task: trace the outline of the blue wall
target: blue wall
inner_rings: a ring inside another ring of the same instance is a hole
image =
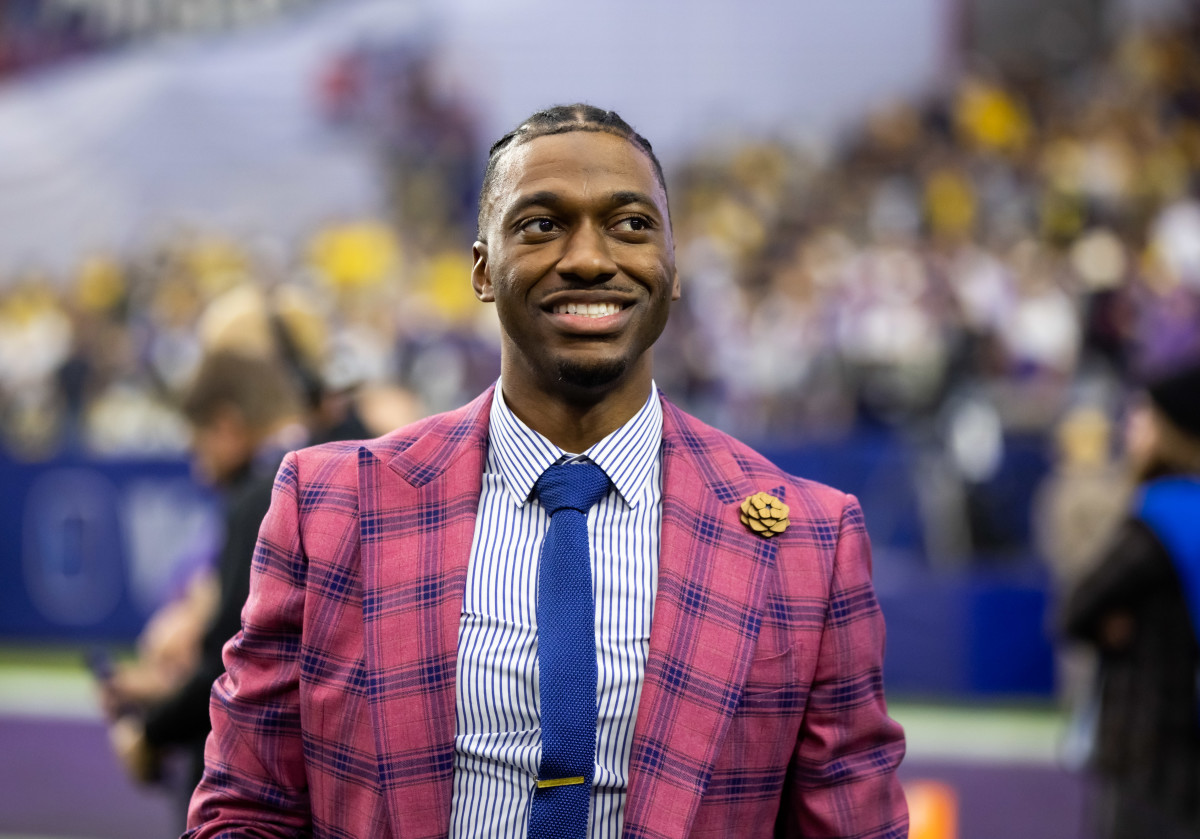
[[[67,640],[129,640],[136,634],[152,610],[181,586],[187,569],[211,558],[217,532],[215,501],[191,480],[185,461],[61,459],[47,463],[23,464],[0,458],[0,555],[0,638]]]
[[[889,626],[885,674],[889,691],[933,696],[1050,694],[1052,687],[1052,648],[1047,633],[1048,581],[1028,550],[1029,497],[1045,469],[1038,443],[1011,444],[1004,468],[986,485],[974,487],[975,503],[989,529],[1008,535],[1009,548],[991,555],[964,557],[958,567],[932,569],[926,560],[918,499],[916,457],[911,446],[890,432],[869,431],[836,441],[766,453],[784,469],[854,492],[862,502],[874,546],[876,587]],[[0,640],[130,641],[156,606],[178,589],[187,572],[215,550],[218,524],[214,499],[191,480],[183,461],[129,460],[111,461],[63,459],[37,465],[0,460],[0,593]]]

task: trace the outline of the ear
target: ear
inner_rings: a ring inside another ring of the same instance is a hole
[[[483,302],[494,302],[495,298],[488,263],[488,245],[481,241],[475,241],[472,250],[473,265],[471,279],[472,285],[477,298]]]
[[[681,295],[681,285],[678,270],[673,268],[673,275],[671,301],[680,299]]]

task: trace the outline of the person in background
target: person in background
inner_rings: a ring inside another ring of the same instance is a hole
[[[1035,546],[1047,563],[1059,589],[1070,589],[1094,566],[1128,508],[1131,477],[1116,452],[1119,427],[1101,407],[1082,404],[1069,410],[1054,429],[1054,456],[1050,471],[1036,492],[1032,508]]]
[[[1100,658],[1099,714],[1089,761],[1097,783],[1093,816],[1100,839],[1178,839],[1200,835],[1200,699],[1197,692],[1200,615],[1200,366],[1191,366],[1153,381],[1128,418],[1126,446],[1139,485],[1128,516],[1111,541],[1097,566],[1080,581],[1065,603],[1063,618],[1066,634],[1095,646]]]
[[[161,660],[152,655],[120,667],[102,686],[103,703],[112,718],[110,733],[115,751],[135,779],[146,783],[161,777],[163,756],[172,748],[188,751],[191,763],[183,787],[188,798],[202,771],[204,741],[210,728],[207,703],[213,682],[223,671],[220,648],[241,628],[240,614],[247,595],[251,565],[258,528],[268,508],[274,472],[286,451],[305,445],[309,439],[300,397],[286,372],[270,360],[231,351],[215,351],[202,360],[181,406],[192,428],[194,467],[201,478],[224,492],[224,540],[217,557],[215,581],[194,584],[192,592],[182,603],[173,605],[148,626],[147,644],[153,648],[186,649],[186,639],[197,621],[205,625],[196,659],[187,674],[178,674],[178,656],[172,659],[177,671],[165,678],[154,672]]]
[[[469,404],[365,442],[308,448],[285,458],[259,541],[242,631],[226,649],[226,672],[214,687],[205,772],[189,810],[189,839],[241,836],[604,837],[709,836],[901,839],[908,831],[907,809],[896,771],[904,752],[903,730],[888,717],[882,688],[883,620],[871,582],[869,542],[856,498],[783,472],[746,446],[684,413],[660,395],[652,377],[652,350],[681,291],[664,179],[651,145],[614,112],[573,104],[536,113],[493,146],[481,191],[471,283],[478,300],[495,304],[502,329],[501,380]]]
[[[193,430],[193,452],[198,478],[223,490],[226,506],[224,542],[214,565],[193,576],[183,595],[155,611],[139,638],[137,659],[119,664],[111,678],[102,679],[102,702],[115,723],[112,730],[114,746],[134,777],[144,782],[159,777],[163,755],[179,745],[190,755],[181,787],[184,809],[203,768],[203,744],[208,731],[208,692],[222,671],[221,646],[238,631],[258,527],[268,507],[274,472],[287,449],[326,441],[365,438],[424,415],[419,399],[404,389],[381,383],[330,387],[322,370],[329,355],[327,325],[315,302],[301,290],[284,284],[267,293],[248,283],[230,289],[210,302],[196,328],[205,355],[181,407]]]
[[[1129,507],[1131,476],[1115,450],[1116,424],[1100,406],[1084,403],[1069,410],[1056,426],[1054,456],[1050,469],[1034,493],[1031,510],[1035,548],[1051,574],[1052,593],[1058,604],[1097,563]],[[1059,700],[1077,721],[1059,753],[1066,764],[1079,769],[1078,745],[1095,713],[1096,652],[1089,646],[1072,642],[1060,645],[1056,651],[1056,683]]]
[[[232,288],[211,301],[196,327],[202,346],[209,350],[228,350],[273,361],[300,399],[311,443],[374,437],[360,418],[354,396],[357,382],[342,383],[337,387],[332,387],[325,370],[329,359],[329,327],[316,299],[299,286],[284,284],[267,291],[251,282]]]

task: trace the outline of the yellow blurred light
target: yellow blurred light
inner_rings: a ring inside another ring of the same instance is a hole
[[[958,839],[958,807],[956,793],[951,786],[942,782],[930,780],[919,780],[906,783],[904,787],[910,813],[909,839]]]
[[[930,225],[935,234],[950,235],[963,235],[969,233],[975,223],[976,209],[976,197],[971,183],[961,174],[949,169],[942,169],[932,173],[925,186],[925,206]]]
[[[94,255],[84,260],[79,269],[75,289],[76,300],[83,309],[98,312],[109,310],[121,300],[125,291],[125,280],[121,266],[116,260],[108,256]]]
[[[451,321],[461,321],[476,315],[477,303],[470,281],[472,264],[468,254],[457,251],[443,251],[430,260],[421,276],[421,289],[439,314]]]
[[[242,281],[252,270],[250,258],[243,249],[233,242],[213,236],[207,236],[199,239],[187,246],[180,255],[182,264],[206,296],[210,297],[223,292]]]
[[[1028,141],[1031,131],[1031,125],[1023,107],[1011,96],[999,87],[977,81],[968,81],[963,86],[958,99],[956,117],[959,128],[971,142],[985,149],[1004,152],[1019,152]]]
[[[313,265],[334,287],[347,288],[372,286],[383,282],[394,274],[399,262],[399,246],[393,233],[384,223],[376,221],[362,221],[328,228],[315,235],[310,247],[310,258]]]

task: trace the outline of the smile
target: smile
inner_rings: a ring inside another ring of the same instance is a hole
[[[594,318],[598,318],[610,316],[619,313],[622,307],[615,303],[561,303],[553,306],[553,313],[558,315],[565,314]]]

